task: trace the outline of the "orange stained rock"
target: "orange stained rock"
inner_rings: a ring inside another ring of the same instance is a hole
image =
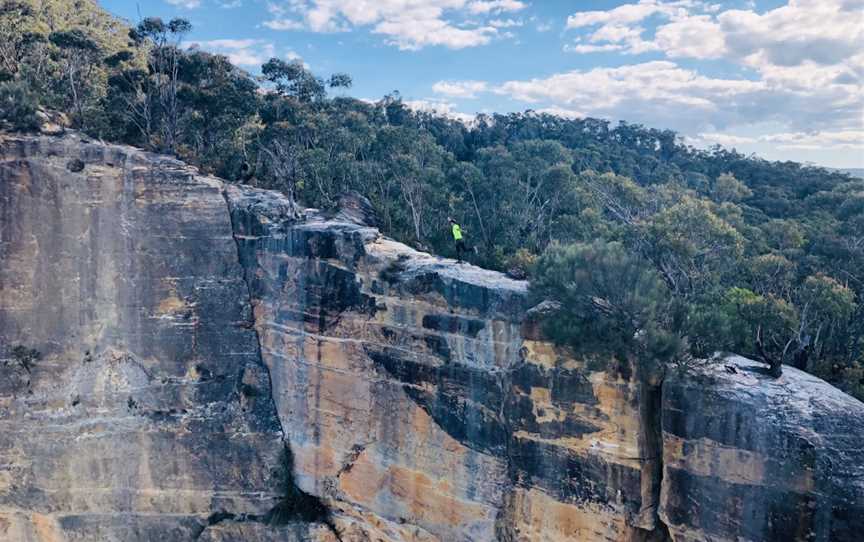
[[[161,300],[157,308],[157,313],[160,315],[167,315],[181,310],[186,307],[186,303],[177,297],[175,293],[172,294]]]
[[[62,542],[66,539],[62,534],[55,518],[33,512],[30,517],[38,542]]]
[[[456,527],[463,526],[473,521],[486,519],[489,513],[489,508],[478,504],[459,499],[447,491],[452,487],[444,479],[432,480],[422,472],[393,466],[390,470],[391,482],[391,492],[398,498],[407,504],[412,516],[424,523]]]
[[[538,490],[516,490],[512,497],[511,508],[513,526],[519,542],[554,542],[599,540],[614,542],[629,542],[632,529],[626,525],[622,516],[600,506],[585,504],[578,506],[562,503]]]
[[[294,453],[295,467],[297,472],[301,473],[313,478],[319,483],[326,477],[333,477],[338,473],[340,465],[335,459],[333,447],[321,445],[314,445],[311,441],[307,444],[295,444],[291,446]]]
[[[782,485],[793,491],[802,492],[812,491],[813,487],[812,472],[808,472],[806,476],[794,478],[765,480],[768,459],[762,455],[746,450],[725,446],[710,439],[686,440],[666,432],[664,436],[664,465],[677,468],[699,476],[716,477],[730,483],[753,485]]]

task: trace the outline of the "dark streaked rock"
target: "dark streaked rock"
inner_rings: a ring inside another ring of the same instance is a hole
[[[742,358],[730,358],[724,363],[737,369],[733,372],[722,366],[709,367],[696,374],[672,376],[663,384],[664,488],[661,512],[672,533],[681,539],[848,541],[859,540],[864,528],[864,405],[821,380],[788,366],[780,379],[769,378],[761,364]]]
[[[561,309],[549,302],[530,308],[526,282],[415,250],[379,235],[368,201],[343,199],[341,211],[304,210],[277,193],[224,184],[175,160],[125,147],[93,144],[68,133],[65,137],[0,137],[0,540],[43,541],[103,540],[316,541],[628,541],[854,541],[862,530],[864,405],[806,374],[788,368],[780,380],[767,379],[754,362],[735,358],[686,376],[647,374],[639,363],[577,358],[543,338],[542,321]],[[8,353],[17,344],[40,353],[24,364]]]

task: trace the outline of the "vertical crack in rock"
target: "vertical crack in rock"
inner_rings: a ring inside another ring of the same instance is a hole
[[[663,433],[662,428],[663,378],[656,382],[642,376],[641,381],[640,414],[643,453],[644,469],[648,470],[642,475],[642,507],[635,526],[645,533],[643,540],[647,542],[666,542],[671,540],[668,528],[661,518],[659,512],[663,479]]]
[[[302,490],[297,485],[294,479],[294,464],[293,453],[280,417],[277,412],[275,417],[279,426],[279,430],[282,436],[283,447],[276,473],[279,481],[282,498],[274,507],[263,516],[251,515],[238,516],[227,512],[212,514],[199,535],[208,527],[229,519],[235,520],[262,522],[271,525],[283,525],[297,521],[308,523],[320,523],[326,525],[338,540],[342,540],[339,532],[332,518],[331,512],[323,500]],[[237,251],[237,261],[246,290],[249,310],[250,327],[255,337],[258,359],[267,377],[269,391],[273,410],[276,411],[272,374],[268,365],[264,362],[260,335],[255,324],[253,293],[242,258],[242,248],[239,240],[228,195],[224,187],[220,191],[225,203],[232,235]]]
[[[408,541],[626,540],[633,542],[683,540],[858,541],[864,516],[864,404],[790,366],[779,381],[764,376],[758,363],[733,356],[686,373],[662,375],[642,364],[576,358],[543,338],[538,322],[547,309],[525,310],[524,287],[496,273],[418,253],[351,219],[298,209],[283,195],[204,179],[174,159],[70,138],[0,137],[0,220],[4,229],[0,279],[15,287],[0,300],[0,342],[39,348],[47,358],[33,366],[34,396],[19,397],[28,368],[18,366],[14,383],[0,385],[3,423],[11,427],[0,438],[0,539],[109,537],[113,539],[296,540],[334,539]],[[88,181],[68,178],[82,164],[69,162],[80,155]]]
[[[496,538],[501,542],[515,542],[518,538],[514,515],[514,493],[517,485],[518,475],[513,457],[513,444],[514,438],[512,424],[506,422],[503,427],[507,435],[506,442],[505,462],[508,475],[506,481],[508,485],[503,494],[503,500],[499,511],[496,517],[494,527]],[[500,377],[500,387],[502,394],[512,391],[512,370],[505,370]],[[504,421],[507,416],[505,410],[508,406],[506,401],[501,401],[498,416]]]

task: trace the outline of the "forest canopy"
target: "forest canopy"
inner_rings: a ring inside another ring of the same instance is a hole
[[[529,111],[504,115],[480,115],[469,124],[431,113],[410,110],[395,91],[374,103],[344,96],[353,83],[349,74],[315,75],[300,62],[270,59],[256,77],[232,65],[225,57],[181,46],[191,27],[188,21],[146,18],[131,25],[108,15],[92,0],[6,0],[0,3],[0,118],[7,129],[32,130],[40,124],[40,111],[63,111],[72,126],[93,137],[172,154],[228,180],[282,191],[308,207],[332,208],[342,192],[357,191],[373,202],[385,234],[443,255],[454,254],[446,218],[459,220],[475,253],[473,264],[531,276],[534,297],[558,301],[563,308],[548,330],[560,342],[590,353],[684,363],[720,352],[734,352],[759,359],[778,369],[780,363],[795,364],[864,399],[864,181],[843,174],[790,162],[771,162],[720,147],[694,149],[672,131],[594,118],[568,119]]]

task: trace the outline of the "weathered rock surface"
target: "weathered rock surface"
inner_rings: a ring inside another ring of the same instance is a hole
[[[266,514],[282,497],[278,468],[284,445],[251,317],[249,298],[220,181],[198,176],[184,164],[127,148],[88,143],[72,136],[60,139],[4,137],[0,149],[0,346],[6,353],[13,344],[37,349],[43,357],[28,371],[9,358],[0,367],[0,540],[20,541],[87,540],[190,540],[202,532],[211,513]],[[86,166],[75,173],[66,166],[77,159]]]
[[[4,137],[0,151],[0,349],[22,344],[44,353],[30,373],[11,357],[0,370],[0,540],[442,541],[856,540],[864,526],[864,405],[794,368],[776,382],[759,375],[751,361],[737,359],[692,376],[643,374],[637,365],[575,358],[542,338],[537,321],[544,311],[527,306],[525,282],[416,251],[379,235],[367,204],[353,195],[335,215],[297,208],[279,194],[224,184],[168,159],[127,148],[94,144],[67,137]]]
[[[659,388],[640,383],[629,366],[605,370],[604,366],[570,358],[537,336],[536,325],[526,318],[526,284],[468,265],[457,265],[383,238],[372,228],[311,212],[300,222],[262,217],[259,209],[272,193],[230,186],[226,190],[255,308],[255,319],[282,424],[297,459],[296,478],[302,488],[331,502],[340,521],[357,529],[353,539],[418,540],[636,540],[656,529],[656,507],[659,494]],[[640,422],[652,410],[658,414],[655,425]]]
[[[669,377],[664,384],[663,405],[664,482],[661,515],[677,541],[747,541],[774,540],[852,541],[864,539],[864,405],[819,379],[791,367],[784,367],[784,375],[778,380],[766,377],[764,366],[743,358],[733,358],[726,363],[735,368],[734,374],[722,366],[713,366],[698,375]]]

